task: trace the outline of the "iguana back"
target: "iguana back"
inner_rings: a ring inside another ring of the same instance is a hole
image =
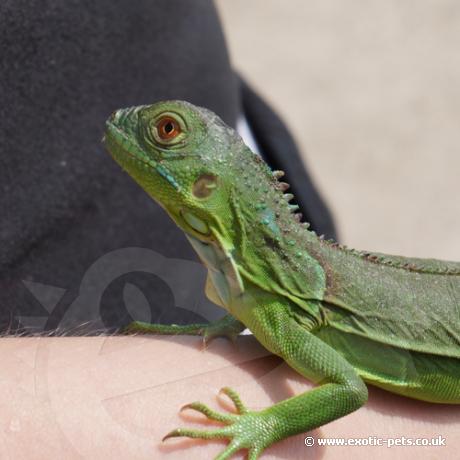
[[[324,305],[327,311],[326,316],[328,325],[338,330],[362,336],[379,343],[390,345],[406,350],[460,358],[460,263],[428,259],[408,258],[377,253],[370,253],[344,249],[326,242],[319,246],[316,257],[321,263],[327,274],[327,286]]]

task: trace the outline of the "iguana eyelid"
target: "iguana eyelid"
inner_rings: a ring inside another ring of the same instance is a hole
[[[160,113],[151,119],[148,124],[149,128],[149,131],[151,134],[155,143],[165,147],[171,147],[176,146],[180,144],[183,145],[187,143],[185,141],[189,133],[188,127],[186,121],[179,114],[172,111],[166,111]],[[173,137],[169,139],[164,139],[158,132],[158,125],[164,118],[169,118],[175,121],[178,125],[180,131],[178,135]]]

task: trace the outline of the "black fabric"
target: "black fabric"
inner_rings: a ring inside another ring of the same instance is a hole
[[[240,90],[238,79],[231,70],[219,22],[212,2],[205,0],[137,0],[62,1],[56,0],[3,0],[0,7],[0,329],[35,331],[60,329],[84,332],[117,328],[133,318],[177,323],[213,319],[222,313],[204,298],[203,287],[205,274],[188,242],[163,211],[105,153],[100,143],[105,119],[114,109],[168,98],[183,99],[215,111],[229,124],[234,126],[243,94],[245,109],[262,147],[281,169],[290,170],[276,153],[286,149],[285,141],[263,135],[259,117],[270,120],[275,118],[248,89]],[[315,194],[301,204],[313,207],[309,215],[323,211]],[[290,144],[290,161],[296,158],[294,147]],[[278,135],[290,137],[278,126]],[[299,177],[289,172],[291,182]],[[264,121],[266,130],[274,127]]]

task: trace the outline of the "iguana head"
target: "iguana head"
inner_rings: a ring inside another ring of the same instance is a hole
[[[204,240],[210,236],[211,228],[226,227],[225,220],[230,220],[232,216],[230,194],[236,182],[244,180],[243,175],[252,175],[250,164],[257,161],[257,169],[262,168],[267,180],[272,177],[270,169],[245,146],[239,136],[211,112],[182,101],[166,101],[151,105],[141,106],[118,110],[108,119],[104,142],[107,148],[116,161],[166,210],[180,227],[189,234]],[[262,180],[258,172],[258,183]]]
[[[229,286],[234,282],[234,266],[243,266],[248,276],[264,284],[267,291],[288,292],[295,296],[319,299],[323,293],[325,280],[323,270],[305,248],[307,238],[314,238],[299,221],[299,214],[295,214],[297,206],[288,204],[293,195],[284,193],[288,185],[277,180],[283,172],[271,170],[261,157],[250,150],[234,130],[228,127],[212,112],[181,101],[167,101],[150,105],[118,110],[108,119],[104,143],[114,158],[139,184],[153,198],[160,204],[187,235],[205,264],[225,272]],[[233,268],[228,272],[230,260]]]

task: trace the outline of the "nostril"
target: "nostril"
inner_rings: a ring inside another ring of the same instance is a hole
[[[111,114],[109,118],[109,122],[116,125],[120,125],[124,120],[126,117],[128,111],[124,109],[120,109],[115,111]]]
[[[111,114],[109,118],[109,122],[113,124],[119,124],[119,123],[121,119],[121,115],[120,110],[116,110]]]
[[[119,109],[113,112],[108,118],[107,123],[114,125],[119,128],[127,129],[128,128],[132,128],[132,126],[136,124],[137,120],[137,116],[138,108],[136,107],[131,107],[129,108]]]

